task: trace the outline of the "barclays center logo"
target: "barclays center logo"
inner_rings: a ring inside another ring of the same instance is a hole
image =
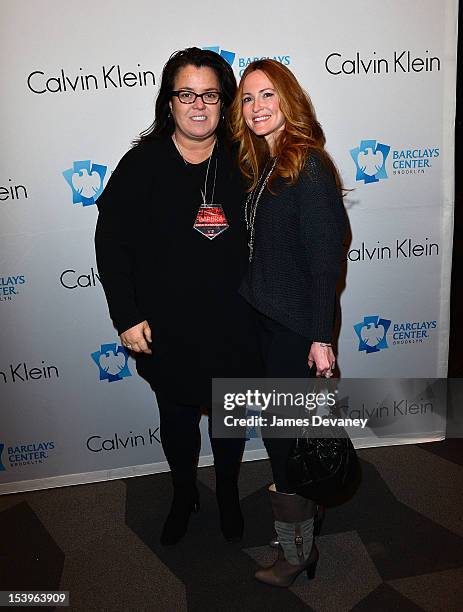
[[[356,166],[356,181],[362,181],[366,184],[380,181],[382,179],[388,179],[386,168],[386,160],[390,151],[391,146],[372,140],[362,140],[359,146],[350,150],[350,154]]]
[[[354,329],[357,335],[359,342],[358,351],[364,351],[368,354],[388,348],[387,337],[386,338],[387,332],[391,324],[391,320],[381,318],[377,315],[372,316],[365,316],[362,321],[354,325]]]
[[[263,59],[272,59],[284,65],[289,66],[291,63],[291,56],[280,51],[276,53],[268,55],[259,54],[251,55],[239,56],[234,52],[225,50],[218,46],[207,46],[201,48],[212,51],[218,54],[226,60],[230,65],[235,67],[238,71],[239,76],[241,77],[246,67],[252,62]]]
[[[264,59],[271,59],[282,64],[282,65],[287,66],[291,65],[292,60],[290,55],[280,51],[278,53],[267,55],[241,56],[238,59],[238,73],[241,78],[247,66],[253,62]]]
[[[128,355],[124,347],[115,343],[102,344],[99,350],[92,353],[91,357],[97,366],[99,371],[99,380],[111,382],[119,381],[132,375],[128,366]]]
[[[26,277],[23,275],[6,275],[4,276],[0,276],[0,302],[11,301],[20,293],[23,286],[26,282]]]
[[[235,52],[229,51],[223,49],[222,50],[220,46],[206,46],[201,49],[206,50],[212,51],[216,53],[226,60],[229,65],[232,66],[234,62],[236,56]]]
[[[437,320],[418,320],[393,322],[378,315],[371,315],[369,316],[364,316],[363,320],[353,326],[359,343],[358,350],[367,354],[376,353],[382,350],[389,348],[387,336],[389,330],[392,337],[392,345],[399,345],[420,344],[432,338],[433,331],[437,329]]]
[[[375,183],[388,178],[386,162],[392,166],[392,175],[396,176],[403,175],[422,175],[429,171],[440,154],[440,147],[414,147],[391,150],[391,146],[372,139],[361,141],[359,146],[349,150],[356,168],[356,181],[362,181],[366,184]]]
[[[56,448],[56,443],[52,440],[44,440],[46,441],[41,441],[21,443],[17,443],[8,447],[7,451],[8,455],[8,468],[19,468],[34,465],[43,464],[47,462],[53,452]],[[0,443],[0,464],[1,462],[1,457],[4,445]],[[2,463],[0,470],[6,470]]]
[[[85,207],[94,204],[103,191],[104,185],[104,180],[107,170],[107,166],[93,163],[88,159],[83,161],[74,161],[73,166],[62,173],[72,192],[72,198],[73,204],[81,204]]]
[[[4,444],[2,443],[0,443],[0,471],[5,471],[6,468],[5,467],[3,463],[2,458],[4,448]]]

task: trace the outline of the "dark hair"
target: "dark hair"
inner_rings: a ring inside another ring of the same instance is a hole
[[[209,50],[203,50],[196,47],[193,47],[174,52],[170,57],[163,69],[160,86],[155,105],[155,118],[152,124],[132,143],[137,146],[146,140],[165,135],[170,135],[174,132],[175,124],[171,115],[169,104],[172,97],[171,93],[174,88],[174,82],[179,70],[185,66],[208,67],[215,71],[220,85],[222,114],[217,130],[223,134],[225,130],[224,116],[233,101],[237,89],[236,78],[230,65],[218,54]]]

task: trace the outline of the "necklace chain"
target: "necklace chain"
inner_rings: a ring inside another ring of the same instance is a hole
[[[257,183],[256,187],[248,196],[245,205],[245,213],[246,227],[249,233],[249,240],[248,244],[249,250],[249,261],[251,262],[253,257],[255,230],[255,222],[257,207],[263,191],[277,163],[277,158],[275,158],[271,168],[261,185],[259,190],[259,184],[265,173],[267,166],[266,165],[262,174]],[[255,196],[257,191],[257,197]]]
[[[182,151],[182,149],[176,138],[175,133],[176,132],[173,132],[172,137],[174,144],[183,160],[186,166],[187,165],[192,163],[194,163],[188,160],[187,160]],[[217,136],[212,144],[212,147],[210,155],[212,155],[212,153],[215,147],[215,145],[217,141]]]
[[[182,158],[185,165],[188,166],[188,163],[183,154],[180,147],[179,143],[178,143],[174,132],[172,135],[172,138],[176,148]]]
[[[207,198],[206,200],[207,192],[208,177],[210,166],[211,161],[217,142],[217,138],[215,138],[213,143],[211,152],[209,156],[208,161],[205,178],[204,185],[204,189],[200,189],[203,201],[201,206],[206,208],[207,204]],[[187,167],[188,163],[183,154],[174,132],[172,135],[173,141],[184,162]],[[217,158],[216,156],[215,161],[214,178],[213,182],[211,203],[215,202],[214,201],[215,187],[216,183],[217,167]]]
[[[213,154],[214,147],[209,158],[206,171],[204,186],[204,190],[200,190],[203,200],[202,206],[207,206],[207,202],[206,198],[207,192],[208,177],[211,159]],[[215,188],[217,168],[217,156],[215,159],[215,168],[213,186],[211,203],[213,203],[214,199]],[[215,148],[215,141],[214,146]]]

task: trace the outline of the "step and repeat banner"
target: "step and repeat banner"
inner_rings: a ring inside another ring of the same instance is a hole
[[[449,301],[453,206],[453,137],[455,97],[457,0],[392,0],[386,3],[291,0],[285,3],[269,0],[263,8],[238,0],[227,6],[204,0],[199,7],[183,0],[168,4],[145,0],[66,3],[55,0],[6,0],[2,1],[1,70],[4,91],[0,121],[3,142],[0,181],[0,302],[1,324],[0,373],[0,493],[168,470],[159,440],[159,423],[155,397],[145,382],[137,376],[133,359],[124,352],[109,316],[95,261],[93,239],[97,213],[95,202],[132,139],[152,122],[162,67],[173,51],[192,45],[215,50],[231,64],[238,78],[252,60],[269,56],[289,67],[309,92],[348,192],[345,201],[352,233],[346,249],[346,276],[341,291],[342,320],[339,337],[339,366],[343,378],[434,378],[446,376],[449,326]],[[443,432],[417,429],[388,443],[443,438]],[[249,440],[246,459],[265,455],[258,439]],[[374,446],[385,442],[367,432],[355,442],[359,446]],[[210,445],[204,434],[201,463],[210,463]],[[369,397],[360,402],[368,410]]]

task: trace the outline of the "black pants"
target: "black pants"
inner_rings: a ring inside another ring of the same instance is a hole
[[[314,370],[310,371],[307,363],[311,340],[292,331],[286,327],[260,313],[256,312],[258,335],[265,371],[265,378],[305,378],[313,375]],[[275,485],[278,492],[287,493],[293,493],[294,491],[288,481],[286,471],[287,459],[294,443],[294,439],[278,438],[263,438],[270,461]]]
[[[201,443],[201,438],[199,424],[202,412],[200,406],[179,404],[171,400],[168,394],[157,389],[156,394],[160,417],[160,436],[163,449],[171,470],[173,484],[176,489],[191,488],[195,486],[197,467]],[[216,476],[216,483],[219,487],[221,483],[237,481],[245,443],[245,439],[231,438],[227,439],[213,438],[211,432],[212,422],[209,414],[209,433],[214,460],[214,465]]]

